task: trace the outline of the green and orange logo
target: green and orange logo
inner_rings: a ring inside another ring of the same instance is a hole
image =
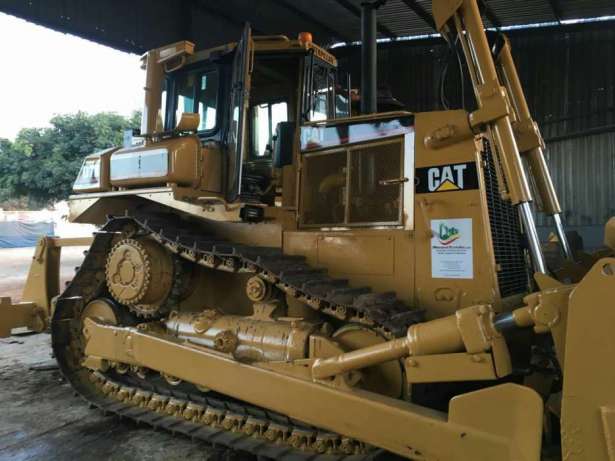
[[[449,245],[461,237],[459,230],[453,226],[449,227],[442,223],[441,223],[439,227],[439,232],[438,239],[442,245]]]

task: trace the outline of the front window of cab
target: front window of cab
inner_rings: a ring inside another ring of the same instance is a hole
[[[92,158],[86,158],[82,166],[78,176],[73,186],[74,191],[98,188],[100,185],[100,157],[94,157]]]
[[[333,74],[328,67],[322,66],[314,66],[313,72],[311,93],[312,102],[310,114],[310,121],[321,121],[330,118],[331,109],[335,95],[334,90],[334,81]]]
[[[303,120],[313,122],[342,117],[346,117],[350,115],[350,107],[349,88],[350,84],[347,73],[341,71],[329,64],[322,61],[315,61],[309,66],[310,71],[305,76],[303,102]]]
[[[220,80],[218,68],[208,70],[199,70],[184,72],[177,77],[174,84],[175,88],[173,105],[175,109],[172,119],[172,126],[174,126],[180,118],[182,113],[187,112],[200,114],[200,120],[198,131],[203,132],[214,130],[217,126],[218,107]]]

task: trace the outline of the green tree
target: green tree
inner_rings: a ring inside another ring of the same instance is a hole
[[[81,112],[75,114],[57,115],[50,120],[51,128],[27,128],[20,131],[14,142],[0,138],[0,201],[19,200],[23,202],[25,198],[30,207],[37,208],[55,201],[65,199],[70,195],[72,186],[84,157],[99,150],[122,144],[123,130],[138,127],[140,114],[136,112],[129,119],[114,113],[102,113],[91,115]]]

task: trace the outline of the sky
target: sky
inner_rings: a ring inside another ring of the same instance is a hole
[[[94,113],[106,111],[129,115],[135,110],[141,109],[143,98],[144,72],[140,68],[139,56],[126,53],[73,36],[54,31],[0,12],[0,55],[2,59],[0,78],[0,138],[14,139],[21,128],[49,126],[49,120],[55,114],[73,113],[79,111]]]

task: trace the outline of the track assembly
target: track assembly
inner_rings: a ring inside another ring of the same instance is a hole
[[[304,425],[285,416],[176,380],[147,369],[133,369],[125,364],[108,364],[104,372],[90,370],[83,366],[83,318],[92,317],[121,326],[131,326],[139,323],[138,317],[150,317],[160,314],[159,310],[143,306],[166,306],[174,291],[181,291],[183,285],[176,280],[171,269],[184,266],[173,262],[172,257],[227,272],[251,273],[263,282],[250,281],[252,297],[261,298],[268,283],[338,321],[344,319],[365,325],[387,337],[403,334],[409,324],[422,320],[423,312],[409,309],[389,294],[376,294],[345,287],[343,283],[309,267],[302,258],[286,256],[278,249],[236,245],[203,235],[201,229],[177,225],[177,220],[166,219],[148,220],[130,217],[111,218],[101,232],[96,233],[93,244],[76,276],[58,300],[52,323],[53,347],[64,375],[88,402],[108,412],[228,447],[276,459],[361,460],[389,459],[391,455],[352,439]],[[130,311],[104,298],[107,288],[114,299],[128,306]]]

